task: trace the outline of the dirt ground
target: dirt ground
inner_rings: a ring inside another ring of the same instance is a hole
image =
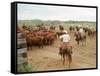
[[[61,70],[70,69],[74,69],[89,68],[95,68],[96,66],[96,37],[91,37],[93,38],[87,37],[86,45],[84,44],[77,45],[75,40],[73,34],[69,34],[71,35],[71,44],[73,47],[72,62],[71,66],[69,69],[67,64],[63,65],[62,63],[61,56],[57,53],[59,53],[59,47],[60,43],[59,39],[56,40],[53,45],[47,45],[42,48],[34,47],[33,46],[33,50],[28,51],[28,60],[29,64],[31,64],[33,68],[33,71],[41,71],[56,70]]]

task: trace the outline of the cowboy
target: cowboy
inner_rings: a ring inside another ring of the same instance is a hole
[[[80,26],[79,32],[82,33],[84,32],[83,28],[81,27]]]
[[[70,37],[67,31],[65,29],[63,32],[63,36],[62,34],[60,37],[62,43],[60,47],[62,47],[67,48],[67,47],[71,45],[69,45],[70,39]]]
[[[80,27],[79,32],[81,35],[81,37],[85,35],[84,31],[82,27]]]
[[[62,43],[61,42],[60,49],[62,49],[62,50],[67,49],[71,49],[70,53],[71,52],[72,54],[72,47],[69,43],[70,41],[70,37],[67,31],[65,29],[63,32],[63,35],[60,36],[60,39]],[[60,50],[59,53],[60,54],[62,54],[62,51]]]

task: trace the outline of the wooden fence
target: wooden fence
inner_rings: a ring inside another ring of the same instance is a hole
[[[17,64],[27,64],[28,63],[27,52],[27,48],[26,39],[24,38],[22,33],[17,33]]]

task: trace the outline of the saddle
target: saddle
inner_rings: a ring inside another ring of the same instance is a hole
[[[68,50],[72,53],[72,46],[68,43],[64,43],[60,45],[60,49],[59,54],[62,54],[63,51],[67,49]]]
[[[68,43],[64,43],[59,46],[63,49],[71,48],[70,47],[72,46]]]

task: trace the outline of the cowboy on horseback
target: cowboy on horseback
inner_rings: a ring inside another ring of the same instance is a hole
[[[59,49],[59,53],[61,56],[61,60],[63,57],[63,66],[65,63],[66,59],[68,59],[69,69],[72,61],[72,47],[69,43],[70,41],[70,37],[67,31],[65,29],[63,32],[63,35],[60,36],[60,38],[62,42],[62,44],[61,44]]]
[[[82,33],[84,32],[82,27],[80,27],[79,32]]]
[[[70,37],[67,31],[65,29],[63,32],[63,35],[60,36],[60,38],[62,42],[63,45],[69,45]]]
[[[82,27],[80,27],[79,32],[81,35],[81,37],[85,36],[85,33]]]
[[[79,44],[80,40],[82,43],[84,41],[86,44],[86,35],[82,27],[80,27],[80,29],[76,31],[75,31],[74,35],[75,37],[76,42],[77,40],[77,44]]]
[[[68,43],[70,43],[70,37],[67,31],[65,30],[63,31],[63,35],[60,36],[60,39],[62,43],[61,42],[60,49],[69,49],[67,48],[72,49],[72,46]],[[72,51],[71,52],[72,54]]]

